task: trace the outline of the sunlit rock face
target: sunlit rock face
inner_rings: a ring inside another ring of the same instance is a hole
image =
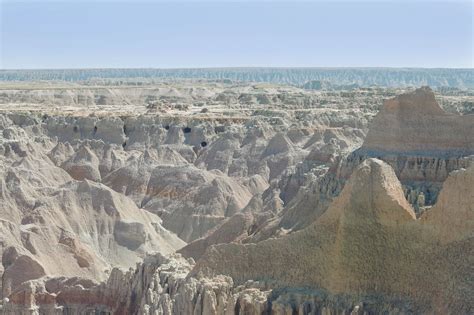
[[[447,113],[439,106],[431,89],[427,87],[423,87],[414,91],[386,101],[382,109],[374,119],[361,149],[371,152],[379,152],[383,154],[388,154],[392,153],[424,156],[447,157],[474,154],[474,140],[472,136],[474,132],[474,116],[470,115],[461,116]]]
[[[424,206],[430,206],[434,204],[443,183],[452,171],[469,166],[472,160],[469,156],[474,154],[474,115],[458,115],[445,112],[439,105],[432,90],[426,86],[412,92],[398,96],[385,102],[383,107],[371,123],[369,131],[362,147],[349,158],[350,162],[356,164],[368,157],[377,157],[387,162],[394,168],[397,175],[404,185],[406,196],[419,213]]]
[[[148,258],[134,270],[125,273],[115,269],[107,282],[78,289],[79,279],[69,281],[44,279],[33,281],[10,295],[11,299],[4,307],[7,312],[33,306],[46,310],[53,304],[57,310],[81,310],[86,300],[88,309],[113,313],[180,313],[215,314],[239,314],[242,309],[248,314],[300,312],[309,313],[313,310],[345,312],[362,311],[395,314],[413,311],[417,313],[441,313],[452,312],[468,314],[473,302],[471,298],[474,289],[469,282],[470,263],[473,257],[472,226],[469,222],[471,209],[444,196],[472,181],[473,169],[457,171],[445,183],[440,204],[420,220],[416,220],[413,209],[404,197],[401,185],[390,165],[376,159],[368,159],[361,164],[347,182],[343,190],[324,214],[308,228],[290,235],[253,244],[222,244],[208,249],[196,263],[192,259],[186,260],[179,255],[172,258],[157,256]],[[459,228],[455,234],[446,234],[440,212],[450,217],[449,222]],[[49,294],[51,303],[42,303],[44,294]],[[426,272],[426,265],[430,266],[430,272]],[[451,202],[455,202],[456,207],[450,207]]]
[[[473,242],[473,116],[453,114],[462,106],[449,103],[452,99],[424,87],[416,90],[348,87],[311,83],[303,89],[288,86],[214,82],[174,82],[130,88],[115,87],[106,92],[85,87],[55,94],[49,91],[8,91],[0,100],[13,96],[0,116],[0,240],[2,287],[1,314],[71,314],[92,313],[119,314],[376,314],[469,314],[474,306],[474,289],[470,277],[474,263]],[[45,101],[54,104],[54,111],[45,107]]]

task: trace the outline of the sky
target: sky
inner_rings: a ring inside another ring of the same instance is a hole
[[[242,67],[386,67],[473,68],[473,0],[436,2],[426,0],[378,1],[273,1],[267,0],[225,1],[159,1],[111,1],[78,1],[0,0],[0,69],[103,68],[149,68]]]

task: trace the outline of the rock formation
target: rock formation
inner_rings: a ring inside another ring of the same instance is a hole
[[[374,119],[361,149],[372,153],[389,154],[446,157],[474,154],[474,140],[471,136],[474,132],[474,116],[470,115],[461,116],[447,113],[439,106],[431,89],[426,86],[410,93],[404,94],[385,102],[384,107]]]
[[[99,161],[90,147],[82,146],[76,152],[67,145],[54,145],[48,138],[41,136],[33,136],[32,142],[27,140],[26,131],[7,119],[3,129],[1,181],[1,223],[2,261],[4,270],[2,280],[3,296],[7,296],[26,280],[39,278],[45,275],[83,276],[98,279],[104,279],[108,268],[115,266],[129,267],[140,261],[149,251],[159,251],[163,253],[171,253],[186,244],[177,237],[163,228],[159,217],[137,207],[132,200],[93,180],[100,181]],[[55,165],[53,160],[65,168],[69,173]],[[50,148],[52,152],[49,156],[45,154]],[[33,129],[38,125],[32,125]]]
[[[288,236],[247,245],[227,244],[209,248],[193,268],[193,260],[187,262],[178,256],[170,260],[162,257],[149,258],[135,270],[125,274],[115,269],[106,283],[90,286],[77,292],[77,280],[50,285],[61,280],[33,281],[13,295],[5,307],[7,313],[48,294],[57,309],[81,311],[81,303],[77,303],[78,296],[91,303],[88,308],[121,314],[146,312],[171,313],[223,314],[271,312],[278,315],[288,312],[334,311],[442,313],[449,312],[466,314],[473,306],[473,288],[468,277],[474,256],[471,227],[468,223],[454,238],[446,238],[438,228],[445,223],[429,217],[424,220],[416,220],[413,210],[404,197],[402,187],[390,166],[380,160],[369,159],[359,166],[330,208],[312,226]],[[445,185],[442,194],[473,180],[474,173],[470,169],[457,172]],[[436,207],[448,212],[444,202]],[[464,214],[452,210],[454,216]],[[372,302],[367,304],[370,295]]]
[[[470,91],[446,95],[424,87],[417,90],[351,87],[307,89],[273,84],[193,81],[151,83],[144,81],[140,87],[109,81],[110,89],[96,86],[91,82],[28,89],[7,85],[0,94],[0,127],[0,273],[2,277],[0,314],[75,314],[92,313],[115,314],[396,314],[470,314],[474,308],[474,286],[470,277],[474,263],[473,225],[474,183],[474,116],[454,114],[462,106],[453,104],[453,99],[466,100]]]

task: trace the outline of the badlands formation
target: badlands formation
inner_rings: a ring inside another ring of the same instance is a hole
[[[183,80],[174,82],[96,85],[60,82],[8,82],[0,84],[0,215],[1,295],[0,314],[446,314],[474,314],[474,134],[473,95],[471,90],[416,88],[325,88],[323,84],[312,82],[304,88],[274,84]]]

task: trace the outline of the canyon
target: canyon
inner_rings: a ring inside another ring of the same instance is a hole
[[[336,73],[329,71],[323,76],[304,77],[307,82],[252,82],[215,79],[176,78],[157,82],[141,78],[139,85],[126,79],[71,81],[0,81],[0,215],[1,295],[0,314],[463,314],[474,313],[474,136],[473,93],[468,76],[458,87],[410,87],[410,83],[363,86],[373,82],[363,76],[354,87],[344,78],[331,85],[317,80],[332,78]],[[433,75],[433,82],[443,83],[442,72]],[[19,72],[14,79],[30,80],[29,75]],[[356,70],[351,76],[370,75]],[[62,75],[53,71],[42,75]],[[267,73],[255,71],[255,76]]]

